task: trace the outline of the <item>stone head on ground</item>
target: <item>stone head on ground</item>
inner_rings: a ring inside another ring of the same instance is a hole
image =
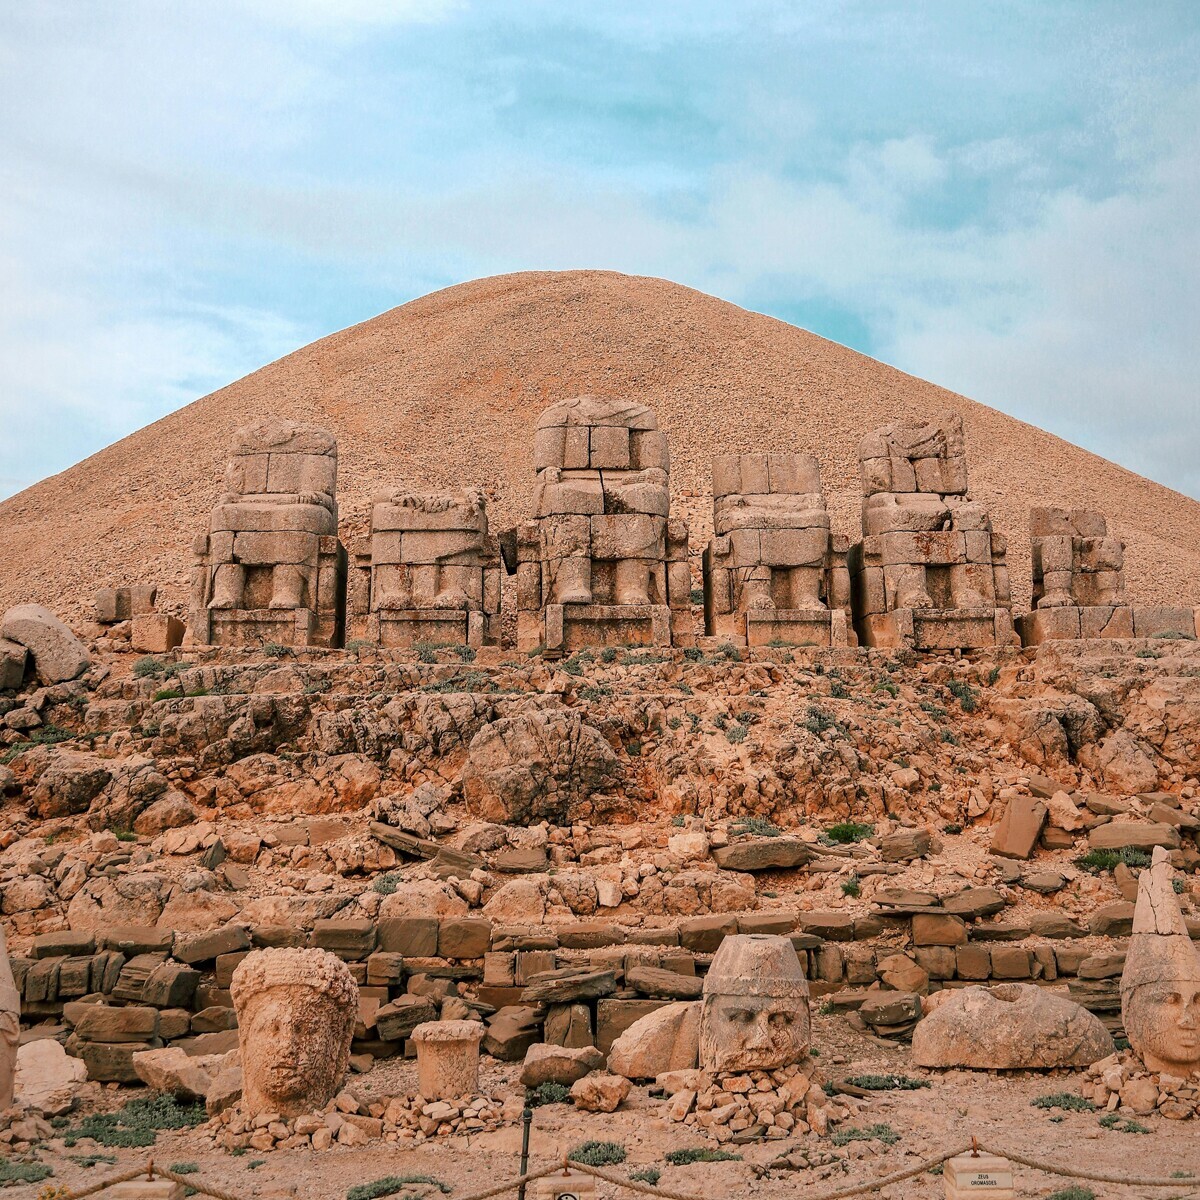
[[[346,1073],[358,1003],[358,988],[347,966],[327,951],[312,949],[266,949],[253,952],[236,968],[230,989],[237,1014],[243,1076],[243,1105],[249,1113],[275,1111],[288,1118],[321,1109],[339,1090]]]
[[[1122,1014],[1128,1041],[1149,1070],[1168,1073],[1183,1078],[1200,1071],[1200,956],[1194,948],[1174,893],[1167,850],[1156,847],[1152,864],[1140,877],[1132,934],[1121,981]]]
[[[704,985],[700,1035],[700,1067],[721,1072],[775,1069],[805,1060],[812,1040],[808,984],[791,940],[780,936],[752,934],[726,937],[713,960]]]

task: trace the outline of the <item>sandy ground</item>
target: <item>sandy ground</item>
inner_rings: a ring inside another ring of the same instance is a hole
[[[340,446],[339,496],[343,539],[366,526],[369,498],[384,486],[483,487],[490,499],[493,528],[500,529],[529,515],[533,488],[532,431],[539,412],[555,399],[588,392],[613,394],[652,405],[671,441],[673,512],[689,521],[693,556],[699,556],[712,528],[711,458],[722,451],[807,451],[817,454],[835,531],[858,537],[861,503],[857,448],[861,436],[889,420],[928,418],[949,406],[964,415],[973,494],[990,506],[995,528],[1009,537],[1014,599],[1023,608],[1029,592],[1028,507],[1037,503],[1092,508],[1109,514],[1111,530],[1127,541],[1129,591],[1137,602],[1177,604],[1200,600],[1200,505],[1031,426],[792,326],[666,281],[597,271],[524,273],[479,280],[437,292],[314,343],[140,431],[0,505],[6,552],[0,567],[0,606],[34,599],[78,619],[100,586],[157,582],[165,602],[182,607],[189,587],[190,547],[220,492],[229,439],[237,427],[268,412],[317,423],[334,431]]]
[[[622,1174],[652,1165],[663,1171],[660,1185],[711,1200],[727,1197],[799,1197],[903,1169],[971,1137],[1029,1155],[1098,1170],[1164,1175],[1188,1171],[1200,1178],[1200,1132],[1193,1122],[1172,1122],[1156,1116],[1140,1119],[1150,1133],[1134,1134],[1101,1128],[1098,1114],[1034,1108],[1033,1099],[1057,1092],[1078,1092],[1075,1072],[1045,1073],[926,1072],[909,1067],[907,1047],[884,1048],[855,1033],[840,1016],[814,1014],[814,1041],[828,1080],[863,1074],[897,1072],[930,1079],[930,1088],[874,1094],[863,1113],[842,1126],[888,1125],[899,1137],[890,1148],[877,1140],[838,1147],[814,1136],[734,1148],[743,1161],[671,1166],[664,1162],[666,1151],[708,1144],[686,1127],[668,1122],[645,1088],[636,1088],[620,1111],[611,1115],[583,1114],[561,1104],[536,1109],[531,1144],[534,1164],[548,1165],[588,1138],[623,1143],[627,1163],[610,1169]],[[110,1151],[120,1164],[81,1168],[68,1157],[89,1152],[87,1142],[65,1151],[59,1142],[41,1158],[55,1167],[55,1184],[81,1187],[152,1156],[161,1164],[197,1163],[201,1177],[241,1196],[339,1198],[348,1187],[388,1175],[429,1174],[452,1187],[451,1200],[518,1174],[521,1128],[516,1127],[409,1148],[374,1142],[369,1148],[228,1155],[194,1132],[161,1134],[153,1150]],[[350,1086],[366,1098],[395,1093],[415,1084],[415,1064],[396,1060],[350,1080]],[[843,1160],[829,1171],[774,1169],[762,1176],[754,1169],[794,1149],[835,1153]],[[943,1196],[943,1179],[927,1173],[884,1189],[880,1194],[895,1200]],[[1073,1182],[1018,1167],[1017,1195],[1046,1197]],[[1097,1198],[1183,1195],[1187,1192],[1090,1183]],[[515,1078],[517,1065],[485,1062],[484,1089]],[[633,1196],[633,1192],[599,1181],[598,1197]],[[139,1091],[123,1089],[106,1093],[106,1107],[114,1107]],[[436,1188],[412,1188],[417,1195],[440,1195]],[[33,1187],[8,1194],[37,1194]]]

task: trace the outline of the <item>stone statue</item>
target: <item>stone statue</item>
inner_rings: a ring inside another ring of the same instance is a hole
[[[669,520],[668,447],[652,410],[640,404],[582,395],[558,402],[541,413],[535,434],[536,504],[534,520],[510,534],[514,553],[505,552],[509,571],[518,575],[518,648],[531,649],[543,644],[551,655],[590,644],[691,644],[690,613],[691,577],[687,562],[686,524]]]
[[[197,640],[219,644],[242,644],[273,640],[286,645],[340,645],[344,615],[345,555],[337,539],[337,444],[332,434],[320,428],[270,416],[236,431],[226,471],[226,490],[211,513],[208,533],[200,536],[194,548],[198,560],[193,582],[192,627]]]
[[[237,1015],[243,1079],[243,1107],[250,1114],[272,1110],[290,1118],[319,1109],[337,1093],[346,1074],[355,1019],[358,1012],[358,988],[348,967],[331,953],[317,949],[266,949],[252,952],[237,966],[230,986]]]
[[[12,1105],[20,1028],[21,997],[16,987],[7,952],[6,940],[2,929],[0,929],[0,1110]]]
[[[808,984],[791,940],[782,936],[754,934],[725,937],[716,953],[704,982],[700,1032],[699,1066],[708,1071],[733,1072],[775,1069],[805,1060],[811,1043]]]
[[[845,537],[832,537],[816,459],[810,454],[721,454],[713,462],[714,536],[704,555],[705,633],[755,645],[784,643],[830,645],[847,645],[850,602]]]
[[[1152,865],[1140,875],[1132,934],[1121,979],[1122,1019],[1131,1047],[1150,1070],[1185,1078],[1200,1071],[1200,956],[1193,945],[1174,892],[1168,852],[1160,847],[1154,849]]]
[[[500,643],[500,557],[496,536],[489,534],[485,495],[473,488],[455,492],[420,492],[394,488],[373,497],[370,534],[354,543],[354,567],[349,584],[351,634],[387,646],[411,646],[422,641],[474,645]]]
[[[862,540],[851,549],[850,566],[860,641],[869,646],[909,646],[919,649],[971,648],[1008,643],[1012,638],[1011,600],[1006,560],[1006,539],[993,532],[987,508],[968,497],[967,468],[961,417],[948,411],[929,423],[895,422],[863,438],[859,451],[863,491]]]

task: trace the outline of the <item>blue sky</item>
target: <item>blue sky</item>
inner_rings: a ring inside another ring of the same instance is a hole
[[[1042,426],[1200,498],[1200,287],[1200,7],[1193,3],[946,2],[553,2],[538,0],[95,0],[40,0],[0,7],[0,497],[12,493],[200,395],[324,334],[456,281],[513,270],[593,267],[664,276],[796,323]]]

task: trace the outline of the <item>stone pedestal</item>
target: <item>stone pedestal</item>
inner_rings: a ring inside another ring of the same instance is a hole
[[[142,1180],[128,1181],[114,1185],[105,1191],[105,1196],[110,1200],[182,1200],[187,1193],[184,1186],[172,1180],[157,1179],[151,1180]]]
[[[987,1196],[1002,1200],[1012,1200],[1015,1196],[1012,1166],[1009,1160],[999,1156],[981,1153],[960,1155],[945,1161],[943,1175],[946,1200],[966,1200],[970,1198]]]
[[[588,1175],[573,1171],[558,1173],[534,1182],[536,1200],[593,1200],[597,1196],[595,1179]]]
[[[417,1050],[418,1091],[428,1101],[457,1099],[475,1094],[479,1089],[478,1073],[480,1045],[484,1032],[483,1024],[475,1021],[456,1020],[423,1023],[414,1029],[411,1036]]]

